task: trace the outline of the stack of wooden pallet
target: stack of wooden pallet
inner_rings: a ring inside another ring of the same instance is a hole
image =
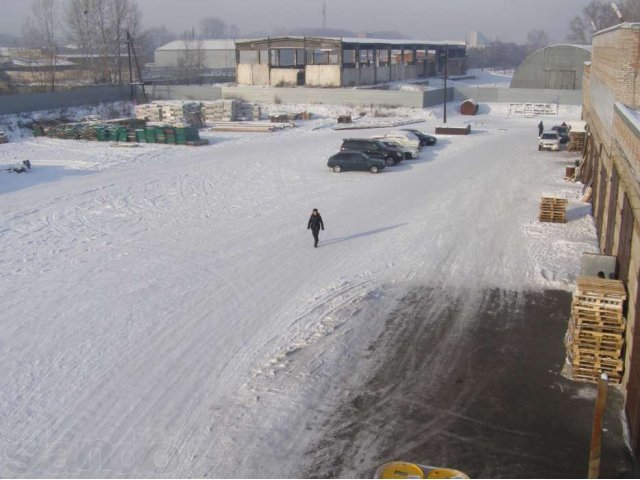
[[[153,122],[158,122],[162,121],[162,110],[160,105],[155,103],[150,103],[146,104],[136,105],[135,110],[135,114],[137,119],[147,120]]]
[[[566,198],[561,198],[549,196],[542,196],[541,201],[539,215],[539,221],[543,222],[562,223],[566,223],[565,213],[566,215],[566,206],[567,202]]]
[[[256,121],[260,119],[261,115],[261,110],[260,106],[256,104],[246,103],[241,103],[239,110],[239,118],[246,120],[252,121]]]
[[[572,369],[572,377],[577,380],[596,382],[602,373],[607,373],[611,383],[620,383],[623,372],[623,353],[625,325],[623,314],[623,305],[626,298],[625,290],[621,281],[604,279],[596,277],[578,277],[577,287],[573,297],[572,312],[566,339],[567,353]]]
[[[568,146],[568,151],[583,151],[584,145],[586,138],[586,131],[569,131],[570,140]]]
[[[241,102],[234,99],[228,100],[219,100],[203,103],[204,119],[206,123],[221,121],[236,121],[240,115],[240,110]]]

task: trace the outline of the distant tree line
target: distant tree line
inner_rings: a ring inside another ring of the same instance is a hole
[[[183,41],[185,49],[178,66],[184,73],[190,75],[201,70],[204,65],[203,39],[239,38],[240,34],[238,27],[214,16],[202,18],[197,26],[180,34],[174,33],[162,25],[142,30],[141,13],[136,0],[32,0],[31,12],[24,23],[22,39],[0,34],[0,43],[7,45],[19,44],[24,47],[22,58],[31,69],[36,83],[42,90],[54,91],[58,82],[58,59],[66,44],[73,44],[82,55],[84,63],[83,67],[94,83],[125,83],[129,76],[123,69],[127,50],[126,41],[127,31],[132,36],[141,64],[153,61],[154,51],[159,47],[173,40]],[[524,45],[496,40],[481,48],[468,48],[468,67],[473,68],[515,69],[532,52],[549,44],[549,38],[545,30],[531,30]],[[591,33],[621,23],[609,0],[591,0],[581,13],[570,20],[567,41],[579,44],[591,44]],[[346,37],[357,34],[348,30],[312,28],[293,28],[269,32],[253,32],[250,36],[285,35],[334,36]],[[617,0],[617,5],[624,21],[640,21],[640,0]],[[393,31],[369,32],[369,36],[391,38],[408,38],[403,34]],[[4,71],[0,78],[0,92],[11,91],[10,80]]]
[[[547,33],[543,30],[531,30],[527,36],[527,43],[523,45],[510,42],[502,42],[498,40],[492,42],[487,45],[480,48],[469,48],[467,52],[468,54],[468,67],[481,69],[486,68],[500,69],[507,70],[517,68],[529,54],[549,44],[549,38]]]

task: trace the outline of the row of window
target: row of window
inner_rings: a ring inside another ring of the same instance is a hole
[[[269,62],[269,50],[240,50],[239,55],[239,64],[270,64],[275,67],[302,67],[306,65],[340,65],[340,51],[336,49],[313,49],[279,48],[271,50],[271,57]],[[400,63],[402,54],[400,50],[392,50],[390,55],[388,50],[360,49],[359,63],[363,65],[373,65],[376,60],[376,51],[379,64],[384,65],[392,63]],[[355,49],[343,50],[343,64],[355,64],[357,52]],[[422,51],[417,53],[417,60],[423,60],[427,53]],[[405,59],[410,58],[412,50],[405,50]]]

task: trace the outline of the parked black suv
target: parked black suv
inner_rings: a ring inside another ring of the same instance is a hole
[[[353,150],[362,152],[370,157],[382,159],[388,167],[396,164],[403,160],[404,156],[401,152],[386,146],[381,141],[373,139],[367,139],[352,138],[348,139],[344,139],[340,150]]]
[[[437,140],[436,136],[429,135],[417,129],[406,128],[401,130],[405,131],[410,132],[417,136],[420,142],[421,147],[426,146],[432,146],[436,144]]]
[[[376,158],[371,158],[365,154],[359,151],[351,151],[345,150],[331,156],[328,161],[327,165],[335,172],[337,173],[341,171],[352,170],[370,171],[372,173],[377,173],[385,168],[385,164],[383,160]]]
[[[552,130],[557,132],[560,138],[560,144],[564,144],[568,143],[570,139],[569,134],[569,130],[567,126],[561,125],[559,126],[554,126],[553,125]]]

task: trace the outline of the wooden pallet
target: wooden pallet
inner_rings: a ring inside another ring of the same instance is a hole
[[[585,276],[577,277],[576,284],[576,294],[580,294],[590,296],[597,296],[612,299],[624,300],[627,298],[626,291],[621,280],[598,278],[600,277]]]
[[[583,381],[593,383],[598,383],[602,372],[593,371],[585,370],[575,371],[575,368],[571,375],[574,380]],[[605,372],[608,376],[608,383],[613,384],[620,384],[622,379],[622,375]]]
[[[566,223],[566,208],[567,200],[562,198],[548,197],[542,196],[539,211],[539,221],[543,222],[558,223]]]

